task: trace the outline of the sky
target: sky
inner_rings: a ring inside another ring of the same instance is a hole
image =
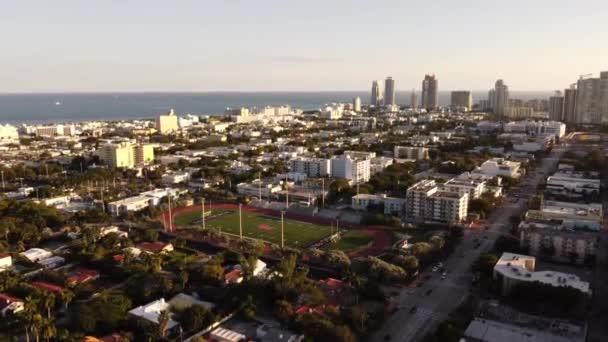
[[[545,90],[562,89],[575,82],[579,75],[608,70],[608,1],[562,0],[495,1],[491,0],[414,0],[307,0],[303,1],[271,0],[96,0],[2,0],[0,15],[0,93],[34,92],[225,91],[276,91],[367,90],[374,79],[395,78],[397,90],[419,89],[425,73],[435,73],[439,79],[440,90],[484,90],[492,87],[496,79],[501,78],[514,90]]]

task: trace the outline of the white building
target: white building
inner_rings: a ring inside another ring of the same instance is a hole
[[[2,317],[4,317],[9,314],[15,314],[19,312],[24,310],[24,301],[13,297],[0,293],[0,313]]]
[[[418,160],[425,159],[429,159],[429,149],[425,147],[401,146],[394,146],[394,158],[401,158]]]
[[[11,142],[18,141],[19,137],[18,131],[16,127],[8,124],[4,125],[0,124],[0,142]]]
[[[46,269],[53,269],[58,267],[64,264],[66,260],[62,257],[58,256],[50,256],[52,257],[45,258],[38,261],[37,263]]]
[[[138,211],[142,210],[146,208],[150,205],[150,198],[146,196],[137,196],[131,197],[108,203],[108,210],[112,215],[117,216],[130,211]]]
[[[159,320],[161,312],[170,310],[170,304],[162,298],[157,300],[141,306],[135,308],[129,311],[129,315],[130,314],[134,316],[148,321],[154,324],[159,324]],[[178,326],[178,322],[177,322],[170,318],[166,329],[171,330]]]
[[[13,264],[11,255],[8,253],[0,253],[0,272],[2,272],[8,270],[12,267]]]
[[[352,180],[356,183],[363,183],[369,181],[370,177],[370,159],[351,159],[350,157],[343,155],[331,159],[331,176],[337,178]]]
[[[290,160],[290,168],[291,172],[304,174],[309,177],[323,177],[331,175],[331,164],[329,159],[321,158],[316,158],[298,157]]]
[[[269,183],[259,180],[255,180],[250,183],[240,183],[236,186],[238,194],[246,196],[259,198],[260,194],[262,198],[267,198],[276,193],[282,190],[280,185],[269,182]]]
[[[173,109],[171,109],[168,113],[164,114],[160,114],[156,119],[156,126],[158,133],[163,134],[168,134],[175,133],[179,130],[178,119]]]
[[[548,177],[546,183],[546,190],[547,194],[575,199],[600,193],[600,179],[587,178],[586,179],[582,173],[565,171],[560,171]]]
[[[331,104],[333,105],[329,105],[322,109],[319,115],[320,118],[331,120],[337,120],[342,118],[344,110],[344,108],[343,104]]]
[[[487,176],[492,177],[500,176],[503,177],[518,178],[520,175],[520,171],[521,163],[507,160],[503,158],[492,158],[482,163],[483,164],[472,172],[476,173],[480,173]]]
[[[168,185],[172,185],[176,184],[185,183],[190,179],[190,175],[188,172],[184,171],[174,171],[176,172],[171,172],[166,174],[162,176],[162,180],[163,184]]]
[[[44,249],[38,248],[32,248],[28,250],[21,253],[20,254],[32,262],[36,262],[43,259],[47,258],[52,257],[52,253],[49,251]]]
[[[500,280],[502,284],[502,294],[507,295],[511,292],[513,288],[519,284],[527,282],[538,282],[547,285],[558,287],[570,287],[578,290],[585,294],[590,295],[591,291],[589,283],[581,280],[578,276],[571,274],[553,271],[535,271],[535,257],[531,256],[509,253],[504,253],[494,267],[493,272],[494,279]]]
[[[525,120],[523,121],[513,121],[508,123],[504,125],[504,132],[511,133],[525,133],[531,135],[539,135],[550,134],[558,138],[560,138],[564,136],[566,132],[566,124],[558,121],[539,121]]]
[[[370,205],[384,205],[384,214],[396,214],[398,215],[404,212],[405,208],[406,199],[402,198],[389,197],[383,194],[382,195],[366,194],[358,194],[360,195],[353,196],[351,200],[351,207],[356,210],[366,211]]]
[[[436,184],[434,180],[423,180],[409,187],[406,194],[406,215],[408,219],[415,221],[427,221],[447,223],[458,223],[463,221],[466,217],[468,213],[468,205],[469,197],[468,193],[460,193],[456,191],[449,191]]]

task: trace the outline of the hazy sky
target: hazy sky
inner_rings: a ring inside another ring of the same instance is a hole
[[[127,91],[357,90],[369,89],[373,80],[393,76],[398,90],[418,89],[425,73],[437,73],[441,90],[462,89],[482,90],[490,88],[497,78],[502,78],[513,90],[547,90],[563,88],[577,79],[578,75],[608,70],[608,1],[560,0],[486,0],[482,1],[464,0],[383,0],[302,0],[214,0],[96,0],[2,0],[0,11],[0,92]]]

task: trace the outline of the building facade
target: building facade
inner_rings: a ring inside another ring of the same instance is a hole
[[[433,75],[426,75],[422,83],[422,102],[421,106],[429,111],[437,110],[439,106],[438,101],[438,79]]]
[[[409,187],[406,194],[406,202],[405,206],[407,219],[411,221],[437,222],[450,224],[464,221],[468,213],[468,205],[469,197],[468,193],[460,193],[456,191],[451,191],[440,186],[433,180],[423,180]]]
[[[176,133],[179,129],[177,116],[175,114],[172,108],[168,113],[159,115],[156,119],[156,126],[158,133],[163,134],[169,134]]]
[[[470,91],[451,91],[451,109],[454,111],[468,111],[472,110],[473,104],[473,100],[472,95]]]
[[[390,77],[389,77],[385,80],[384,99],[384,105],[388,106],[392,106],[395,105],[395,81]]]

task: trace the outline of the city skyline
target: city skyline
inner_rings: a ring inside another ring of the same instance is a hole
[[[498,78],[507,79],[511,88],[526,91],[562,89],[584,74],[608,68],[603,57],[608,55],[608,47],[601,43],[605,32],[602,21],[608,13],[608,4],[597,2],[580,6],[571,2],[538,1],[532,4],[516,1],[499,13],[478,1],[435,4],[410,4],[393,1],[371,4],[336,1],[329,3],[312,1],[305,4],[286,4],[269,1],[255,4],[233,3],[210,4],[204,1],[184,1],[177,7],[168,7],[161,1],[135,1],[128,4],[100,4],[94,7],[77,1],[62,0],[51,4],[40,1],[9,1],[0,15],[0,28],[12,35],[6,40],[0,62],[8,66],[0,71],[0,93],[107,92],[159,92],[363,90],[379,75],[391,75],[398,85],[396,90],[419,88],[420,77],[427,73],[435,73],[442,81],[441,89],[487,90]],[[396,37],[407,38],[409,44],[394,45]],[[512,25],[515,17],[526,25]],[[433,17],[433,26],[426,23],[429,17]]]

